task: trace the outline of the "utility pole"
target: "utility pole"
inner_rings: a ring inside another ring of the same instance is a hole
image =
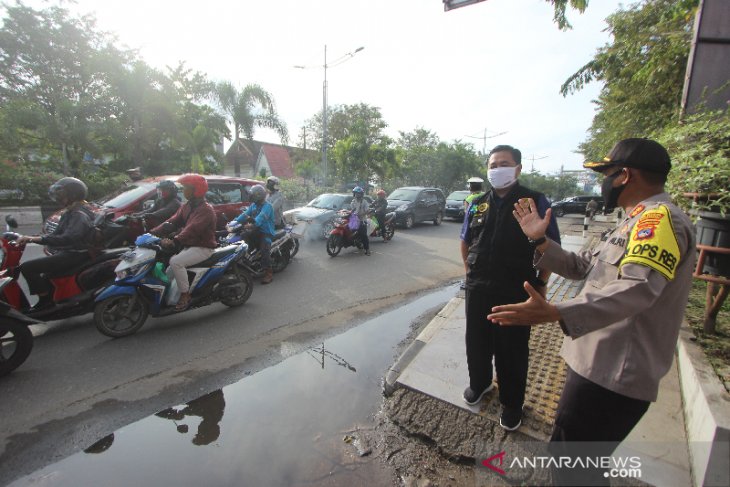
[[[535,160],[539,160],[547,158],[549,156],[544,156],[536,157],[533,153],[532,155],[529,159],[531,160],[531,172],[534,172],[534,162]],[[561,167],[561,171],[562,173],[562,169]]]
[[[503,132],[492,134],[494,135],[488,135],[487,136],[488,132],[487,128],[483,128],[483,135],[478,137],[477,136],[467,135],[465,136],[474,139],[478,139],[483,141],[483,145],[482,154],[486,156],[486,143],[487,139],[492,138],[494,138],[505,134],[509,132],[505,131]]]

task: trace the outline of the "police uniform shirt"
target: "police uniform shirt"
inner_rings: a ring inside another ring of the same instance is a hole
[[[557,244],[550,242],[544,254],[536,253],[536,266],[548,269],[570,279],[586,279],[584,288],[576,298],[556,304],[561,316],[561,324],[566,334],[561,353],[567,364],[579,375],[611,391],[640,400],[656,401],[659,382],[671,366],[680,326],[683,319],[695,263],[695,242],[693,224],[682,211],[671,203],[668,195],[662,192],[639,203],[615,229],[605,234],[594,250],[576,254],[562,250]]]

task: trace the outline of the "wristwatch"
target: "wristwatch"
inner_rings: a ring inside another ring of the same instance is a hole
[[[546,236],[543,235],[543,236],[539,238],[534,240],[530,238],[528,238],[528,242],[533,245],[536,246],[538,246],[547,241]]]

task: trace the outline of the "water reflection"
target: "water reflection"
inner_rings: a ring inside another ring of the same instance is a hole
[[[350,364],[347,360],[325,348],[325,343],[318,347],[315,347],[307,351],[307,354],[319,362],[322,369],[325,369],[325,358],[332,360],[337,365],[345,368],[353,372],[357,372],[356,368]]]
[[[165,409],[155,414],[155,416],[169,420],[175,424],[177,432],[185,435],[189,429],[187,424],[177,424],[187,416],[203,418],[198,425],[196,434],[191,441],[194,445],[201,446],[208,445],[218,439],[220,435],[220,428],[219,424],[223,417],[225,408],[225,400],[223,391],[220,389],[188,402],[184,408],[178,409],[175,407]]]
[[[110,448],[114,441],[114,433],[111,433],[96,442],[84,450],[85,453],[90,454],[96,454],[104,452]]]

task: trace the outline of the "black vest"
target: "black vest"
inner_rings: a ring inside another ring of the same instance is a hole
[[[466,285],[469,289],[477,289],[486,291],[491,295],[520,299],[527,299],[527,294],[522,286],[525,281],[536,284],[537,271],[533,267],[534,248],[522,231],[513,213],[515,203],[522,198],[532,198],[536,203],[542,194],[522,186],[518,183],[502,200],[500,208],[495,202],[494,189],[472,202],[474,213],[469,215],[471,238],[467,260],[469,264]]]

